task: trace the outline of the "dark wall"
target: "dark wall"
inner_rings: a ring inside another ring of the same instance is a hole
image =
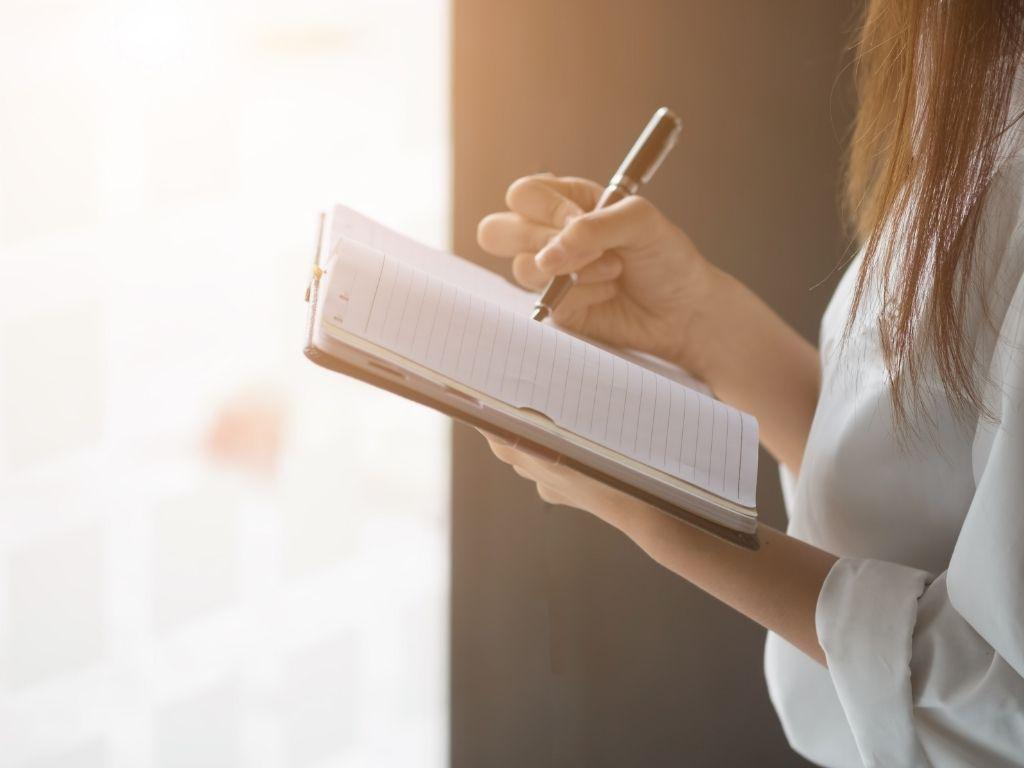
[[[840,74],[857,4],[850,0],[724,1],[453,0],[454,247],[500,270],[507,266],[481,254],[475,242],[475,224],[485,213],[502,208],[505,186],[519,175],[545,170],[606,180],[653,110],[665,103],[685,120],[681,142],[645,193],[692,236],[705,255],[746,281],[812,340],[835,280],[828,277],[847,246],[837,212],[841,150],[850,117],[849,85]],[[767,697],[762,670],[763,631],[650,561],[631,542],[583,512],[541,504],[528,484],[492,458],[477,433],[457,427],[454,433],[451,754],[455,768],[486,766],[729,766],[802,764],[788,748]],[[762,453],[758,505],[767,524],[785,525],[774,464]]]

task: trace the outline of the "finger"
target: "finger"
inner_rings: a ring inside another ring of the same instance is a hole
[[[541,458],[512,445],[498,437],[492,436],[494,441],[489,440],[490,447],[495,456],[505,463],[511,465],[514,471],[521,476],[532,481],[539,481],[556,482],[563,477],[567,470],[562,466],[545,458]]]
[[[528,480],[535,481],[535,477],[527,470],[522,467],[517,465],[513,465],[513,471],[520,476]]]
[[[504,438],[487,431],[478,427],[475,427],[480,434],[486,439],[491,450],[496,457],[505,463],[511,464],[516,462],[519,456],[519,452],[515,450],[512,443]]]
[[[575,285],[556,306],[552,314],[552,319],[557,323],[571,323],[572,318],[581,312],[597,306],[614,298],[619,288],[615,282],[610,281],[586,285]]]
[[[512,183],[506,192],[505,201],[509,209],[536,223],[561,228],[571,218],[583,213],[584,209],[572,199],[549,185],[553,177],[541,176],[533,176],[519,179]]]
[[[529,289],[538,292],[546,286],[551,276],[541,271],[537,266],[535,260],[535,254],[531,252],[517,254],[512,263],[512,273],[517,282]]]
[[[537,492],[539,497],[545,502],[551,504],[568,504],[569,498],[548,485],[541,483],[537,483]]]
[[[503,212],[488,215],[481,220],[477,229],[477,241],[483,249],[494,255],[509,257],[525,251],[536,252],[545,246],[559,230],[555,228],[535,223],[514,212]]]
[[[557,274],[566,274],[580,271],[587,265],[599,258],[603,252],[623,246],[639,247],[661,235],[656,226],[659,220],[657,209],[643,198],[636,196],[630,196],[610,206],[575,218],[550,242],[537,255],[537,262],[542,271]]]
[[[617,279],[622,274],[623,264],[621,258],[614,253],[605,253],[577,273],[577,284],[581,285],[592,284],[611,281]],[[538,274],[544,275],[539,268],[535,267]]]
[[[502,461],[529,473],[530,479],[545,478],[549,480],[554,480],[564,476],[571,471],[559,463],[548,458],[536,455],[533,451],[520,448],[504,438],[478,427],[474,427],[487,440],[494,455]]]
[[[473,428],[490,443],[501,445],[509,445],[508,441],[488,430],[474,426]]]
[[[503,443],[488,441],[493,454],[501,461],[506,464],[515,465],[521,463],[520,455],[515,449],[508,445]]]
[[[535,218],[540,222],[556,225],[558,220],[544,210],[543,204],[538,207],[537,203],[546,201],[555,205],[559,202],[552,199],[550,192],[554,192],[559,198],[571,201],[581,211],[590,211],[595,207],[603,191],[602,186],[590,180],[577,177],[556,177],[549,174],[540,174],[521,179],[511,185],[506,195],[506,201],[510,208],[530,218]],[[548,192],[535,190],[535,186],[547,187]]]
[[[553,184],[555,178],[547,176],[531,176],[519,179],[512,183],[507,191],[505,201],[511,210],[534,222],[559,228],[563,227],[569,219],[580,215],[592,205],[585,208],[568,194],[564,186]]]
[[[543,483],[550,486],[557,486],[562,484],[570,470],[563,466],[547,458],[543,458],[517,448],[511,464],[514,471],[523,478],[539,483]]]
[[[522,253],[515,255],[512,266],[512,273],[517,282],[531,290],[539,292],[544,288],[554,275],[543,271],[538,267],[533,253]],[[604,254],[577,274],[577,284],[590,284],[610,281],[618,278],[622,271],[623,265],[621,260],[616,254]]]
[[[574,201],[587,212],[594,209],[604,190],[604,186],[592,180],[578,177],[567,176],[549,179],[545,182],[554,189]]]

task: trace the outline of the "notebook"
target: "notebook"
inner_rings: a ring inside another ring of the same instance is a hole
[[[496,274],[465,259],[422,245],[346,207],[337,206],[323,224],[309,296],[311,307],[305,354],[317,363],[357,377],[519,443],[524,447],[593,475],[672,514],[740,544],[755,546],[758,427],[755,418],[714,399],[704,388],[662,360],[607,348],[547,322],[530,319],[535,297]]]

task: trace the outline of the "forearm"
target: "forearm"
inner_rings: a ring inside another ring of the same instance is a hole
[[[760,548],[755,551],[739,548],[638,502],[636,510],[621,510],[609,521],[618,526],[658,563],[764,627],[776,633],[820,663],[825,664],[824,654],[818,642],[815,626],[815,611],[821,587],[836,558],[831,554],[763,525],[759,527]]]
[[[762,443],[775,458],[794,472],[798,472],[817,401],[820,382],[820,365],[817,351],[763,301],[741,283],[725,273],[716,272],[713,279],[717,282],[711,294],[714,299],[695,322],[695,331],[703,340],[700,346],[703,351],[699,368],[703,377],[718,398],[758,418]]]
[[[760,546],[756,551],[742,548],[689,525],[648,504],[549,459],[520,449],[493,435],[485,434],[496,457],[514,466],[518,474],[536,482],[539,496],[550,503],[567,504],[586,510],[623,532],[652,557],[655,561],[792,643],[811,657],[824,663],[824,656],[817,639],[815,621],[818,594],[836,558],[829,553],[762,525],[757,532]]]

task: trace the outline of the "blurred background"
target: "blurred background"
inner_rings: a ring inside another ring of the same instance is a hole
[[[648,193],[711,257],[752,285],[811,339],[831,290],[830,272],[846,246],[835,204],[851,95],[841,65],[858,2],[711,0],[516,0],[0,0],[0,767],[245,766],[797,765],[767,700],[761,668],[763,632],[656,566],[626,541],[581,512],[543,506],[526,483],[492,460],[477,435],[412,405],[310,365],[301,355],[305,288],[319,210],[341,201],[419,239],[502,269],[475,246],[475,221],[500,205],[510,179],[541,170],[605,179],[656,106],[671,105],[684,117],[684,138]],[[758,505],[769,524],[785,524],[773,467],[762,454]]]
[[[434,245],[447,244],[449,227],[449,7],[441,0],[234,2],[226,0],[0,0],[0,766],[441,766],[447,758],[449,424],[431,413],[311,366],[301,355],[305,282],[312,256],[318,210],[341,199]]]

